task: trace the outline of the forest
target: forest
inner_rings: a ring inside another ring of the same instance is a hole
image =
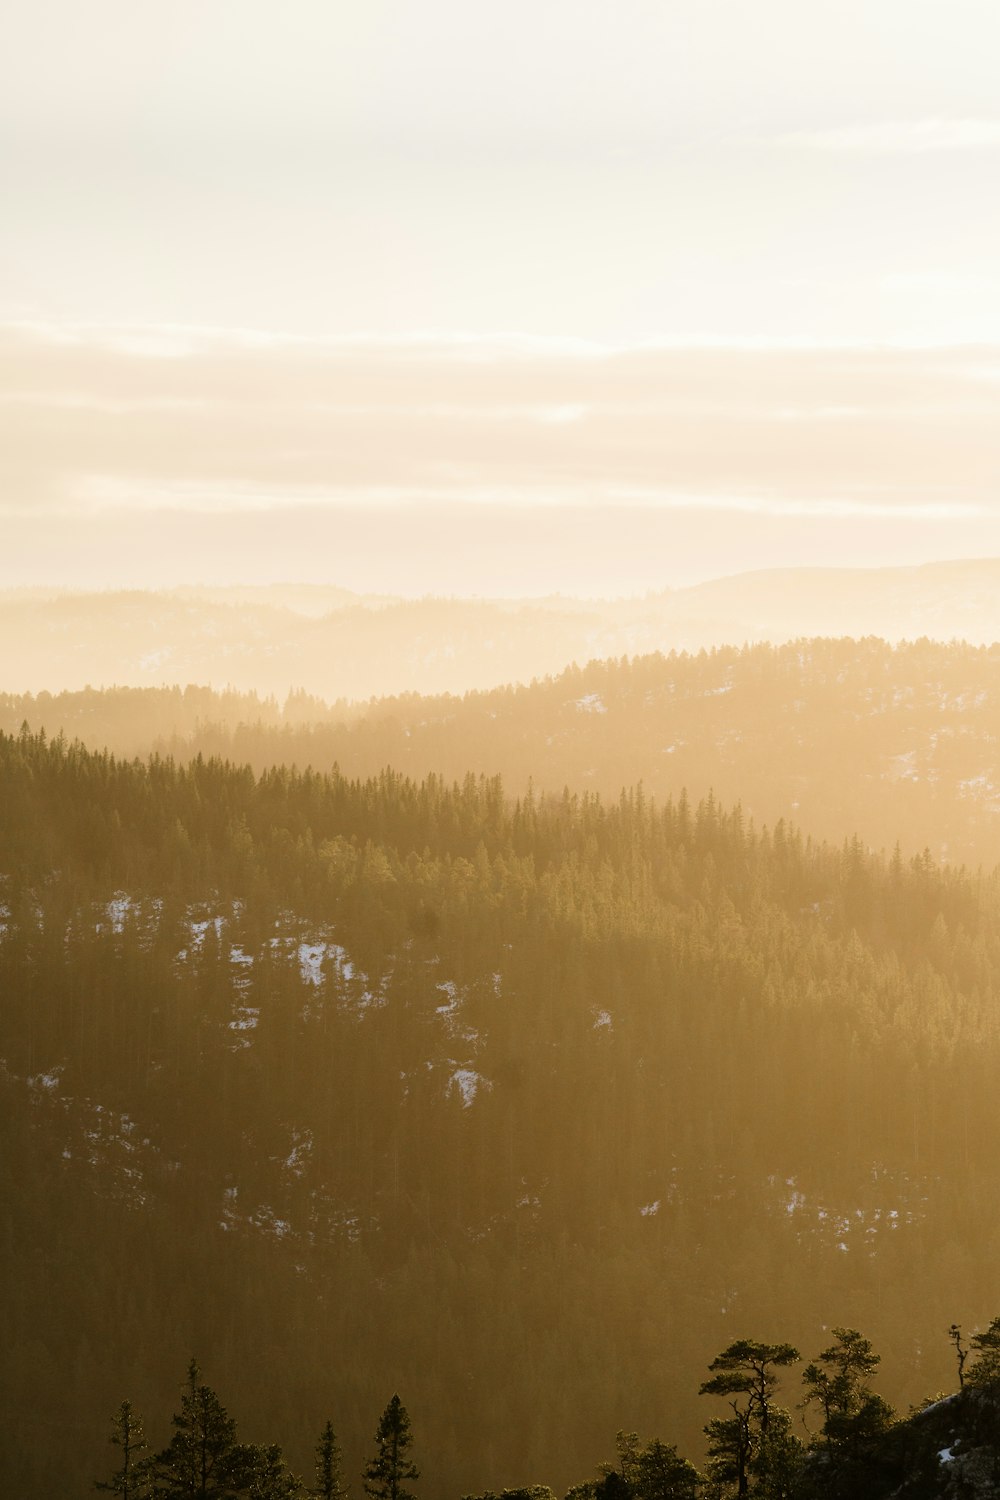
[[[993,869],[1000,861],[1000,783],[996,775],[997,722],[1000,711],[1000,648],[923,639],[893,646],[882,640],[812,638],[780,646],[765,644],[594,661],[524,685],[438,697],[415,695],[328,704],[300,690],[281,699],[193,686],[0,695],[0,727],[16,734],[22,723],[123,754],[218,757],[252,765],[257,772],[281,764],[372,777],[388,765],[419,780],[433,773],[461,781],[467,772],[502,777],[508,793],[598,791],[606,800],[637,784],[660,802],[686,791],[695,802],[710,794],[770,827],[783,819],[835,843],[855,833],[872,848],[917,855],[928,849],[941,862]]]
[[[859,1330],[833,1327],[831,1343],[803,1368],[795,1414],[783,1405],[782,1377],[803,1358],[794,1346],[739,1339],[713,1359],[699,1393],[723,1400],[728,1414],[706,1422],[707,1458],[704,1474],[659,1437],[643,1443],[637,1432],[617,1432],[615,1460],[601,1464],[595,1476],[570,1486],[564,1500],[722,1500],[726,1495],[773,1500],[889,1500],[890,1496],[924,1500],[995,1495],[1000,1469],[997,1423],[1000,1416],[1000,1318],[994,1318],[987,1329],[965,1341],[957,1323],[947,1331],[957,1359],[958,1391],[899,1417],[870,1384],[881,1358]],[[131,1500],[210,1500],[213,1496],[252,1500],[346,1500],[350,1492],[333,1423],[328,1418],[316,1443],[311,1484],[291,1471],[278,1445],[239,1444],[236,1424],[192,1359],[170,1443],[157,1454],[148,1445],[141,1416],[126,1399],[112,1420],[110,1439],[120,1464],[110,1479],[95,1481],[95,1488]],[[412,1485],[422,1477],[412,1455],[413,1437],[409,1414],[395,1393],[382,1414],[361,1480],[367,1500],[417,1500]],[[537,1483],[462,1500],[557,1500],[550,1486]]]
[[[959,1315],[981,1331],[995,1314],[998,1028],[993,998],[1000,976],[1000,907],[996,877],[938,865],[929,855],[873,854],[859,838],[819,843],[785,821],[761,827],[736,803],[582,791],[506,793],[501,778],[252,767],[217,757],[131,759],[26,728],[0,737],[2,1161],[4,1304],[5,1493],[80,1496],[106,1469],[106,1419],[125,1397],[142,1413],[170,1410],[192,1350],[203,1351],[256,1445],[279,1436],[293,1473],[307,1474],[318,1433],[330,1415],[350,1474],[359,1472],[387,1391],[405,1391],[429,1488],[458,1497],[540,1482],[563,1494],[608,1458],[609,1433],[660,1433],[700,1470],[707,1461],[697,1372],[750,1336],[809,1351],[829,1344],[828,1321],[869,1338],[882,1355],[881,1390],[898,1411],[955,1384],[947,1329]]]

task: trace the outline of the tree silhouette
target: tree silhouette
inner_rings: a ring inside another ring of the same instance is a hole
[[[341,1474],[341,1453],[331,1422],[327,1421],[319,1439],[316,1450],[315,1473],[316,1481],[311,1493],[318,1500],[342,1500],[346,1493]]]
[[[168,1446],[155,1458],[156,1494],[164,1500],[206,1500],[210,1497],[228,1495],[232,1489],[239,1455],[236,1439],[236,1423],[228,1414],[213,1390],[202,1382],[197,1362],[193,1358],[189,1364],[187,1384],[181,1403],[181,1410],[172,1419],[175,1431]]]
[[[376,1453],[364,1471],[364,1489],[373,1500],[415,1500],[413,1493],[404,1488],[405,1483],[419,1479],[419,1471],[407,1456],[412,1442],[408,1414],[398,1395],[394,1394],[383,1412],[376,1435]]]
[[[108,1481],[95,1481],[94,1488],[101,1491],[108,1491],[122,1496],[122,1500],[142,1500],[148,1493],[149,1460],[140,1456],[147,1447],[141,1419],[133,1410],[130,1402],[125,1400],[112,1420],[112,1431],[108,1441],[121,1450],[122,1468]]]

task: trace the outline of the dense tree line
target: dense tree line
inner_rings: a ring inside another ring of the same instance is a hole
[[[722,1400],[728,1414],[711,1418],[704,1427],[708,1453],[703,1472],[660,1437],[643,1443],[636,1431],[618,1431],[615,1462],[601,1464],[596,1477],[571,1485],[564,1500],[858,1500],[885,1500],[906,1495],[911,1500],[993,1497],[1000,1461],[1000,1317],[964,1344],[957,1324],[949,1330],[958,1355],[959,1393],[927,1402],[902,1420],[870,1384],[881,1360],[869,1340],[856,1329],[833,1327],[832,1342],[802,1369],[800,1397],[793,1411],[781,1402],[790,1398],[781,1378],[802,1359],[795,1346],[738,1338],[713,1359],[699,1393]],[[317,1443],[311,1484],[292,1474],[279,1446],[238,1443],[236,1424],[192,1360],[170,1441],[158,1454],[149,1449],[140,1415],[126,1399],[112,1420],[110,1440],[119,1454],[117,1471],[94,1487],[130,1500],[290,1500],[347,1500],[349,1492],[332,1423],[327,1421]],[[411,1456],[413,1438],[408,1411],[395,1393],[382,1414],[362,1480],[367,1500],[418,1500],[412,1485],[422,1477]],[[463,1500],[557,1500],[548,1484],[536,1484],[467,1496]]]
[[[652,803],[638,788],[608,803],[591,794],[507,797],[499,781],[250,769],[215,759],[131,761],[27,732],[0,737],[0,1129],[0,1278],[18,1294],[1,1302],[4,1491],[36,1500],[79,1486],[80,1456],[124,1385],[140,1410],[162,1409],[189,1348],[206,1347],[254,1431],[282,1431],[297,1473],[315,1445],[307,1393],[327,1389],[352,1473],[362,1462],[370,1413],[397,1382],[420,1409],[421,1449],[455,1495],[546,1471],[561,1489],[600,1455],[595,1434],[610,1425],[656,1431],[666,1410],[681,1451],[697,1453],[704,1417],[686,1375],[732,1343],[733,1325],[785,1329],[796,1346],[809,1345],[830,1301],[884,1349],[887,1386],[899,1404],[940,1385],[948,1358],[930,1335],[951,1318],[956,1285],[979,1318],[993,1299],[1000,1148],[995,1102],[1000,913],[994,879],[940,870],[928,858],[875,857],[857,840],[819,846],[784,823],[766,831],[713,799]]]
[[[623,786],[642,784],[661,803],[685,788],[696,802],[710,792],[772,826],[783,817],[835,842],[854,831],[869,845],[891,851],[898,841],[910,857],[928,847],[941,861],[993,868],[1000,862],[1000,784],[995,775],[995,728],[1000,697],[1000,648],[921,640],[893,647],[881,640],[813,639],[776,647],[766,644],[591,662],[546,680],[457,697],[407,695],[359,704],[326,704],[299,691],[279,701],[197,687],[0,696],[0,728],[16,733],[22,722],[121,753],[229,758],[261,771],[278,764],[328,769],[336,763],[350,777],[370,778],[388,764],[418,780],[433,772],[460,781],[468,771],[502,777],[509,790],[592,791],[614,800]]]
[[[146,1439],[142,1418],[126,1399],[112,1419],[110,1441],[118,1451],[119,1466],[111,1478],[95,1480],[94,1489],[119,1495],[124,1500],[261,1500],[344,1500],[349,1490],[343,1480],[341,1454],[331,1421],[324,1425],[316,1445],[313,1481],[308,1487],[291,1471],[278,1444],[248,1444],[237,1441],[237,1427],[215,1391],[203,1381],[196,1361],[190,1361],[180,1406],[172,1419],[173,1434],[164,1449],[154,1454]],[[412,1443],[409,1416],[398,1395],[392,1395],[376,1431],[374,1451],[364,1473],[364,1488],[369,1500],[416,1500],[404,1486],[420,1477],[409,1454]]]

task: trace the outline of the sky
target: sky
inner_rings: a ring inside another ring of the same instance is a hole
[[[298,579],[402,593],[635,592],[754,567],[840,562],[872,565],[1000,553],[1000,108],[996,87],[1000,11],[990,0],[657,0],[365,0],[38,1],[9,8],[0,74],[0,486],[0,583],[99,586]]]

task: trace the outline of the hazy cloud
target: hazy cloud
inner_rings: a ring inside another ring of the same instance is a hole
[[[76,550],[101,536],[102,555],[165,559],[163,536],[175,536],[173,577],[224,577],[239,537],[256,536],[263,570],[281,561],[282,577],[313,576],[316,537],[355,537],[354,572],[366,567],[366,586],[397,588],[423,528],[448,527],[437,553],[451,554],[456,535],[467,537],[436,578],[473,592],[501,555],[499,539],[508,526],[539,535],[551,586],[561,586],[559,567],[596,577],[614,536],[623,580],[631,547],[636,578],[647,578],[652,559],[640,557],[649,530],[664,539],[671,562],[720,553],[720,530],[731,550],[758,561],[825,560],[835,542],[848,552],[857,530],[923,540],[922,555],[950,555],[959,544],[957,528],[1000,524],[1000,434],[993,395],[1000,354],[998,348],[780,347],[745,345],[620,347],[538,340],[288,340],[188,329],[183,340],[158,342],[158,329],[51,332],[22,326],[0,330],[0,491],[9,581],[52,559],[53,533],[76,537]]]
[[[802,348],[731,346],[628,348],[536,340],[256,340],[244,331],[188,330],[169,357],[150,357],[157,330],[67,331],[60,337],[23,327],[0,331],[1,509],[102,505],[147,510],[161,504],[217,510],[295,503],[416,503],[421,497],[485,503],[613,503],[642,493],[644,503],[739,503],[754,506],[828,504],[918,506],[994,505],[1000,441],[990,386],[999,361],[996,349]]]
[[[816,131],[791,132],[777,137],[777,144],[832,152],[909,153],[1000,149],[1000,119],[937,119],[933,118],[852,125]]]

